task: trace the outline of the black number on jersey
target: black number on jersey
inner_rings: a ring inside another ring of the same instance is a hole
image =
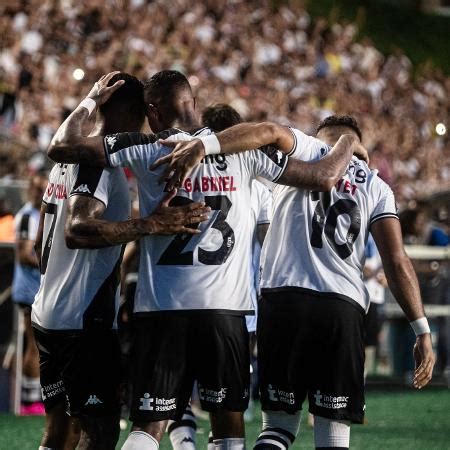
[[[223,242],[219,249],[212,251],[207,251],[199,247],[198,250],[198,261],[206,265],[221,265],[227,260],[234,246],[235,239],[234,232],[230,226],[226,221],[227,216],[232,204],[228,197],[224,195],[219,195],[215,196],[204,196],[205,203],[213,210],[219,211],[211,227],[218,230],[222,234]],[[193,251],[182,252],[194,235],[178,234],[175,237],[163,253],[158,261],[157,265],[193,265]],[[182,206],[193,202],[190,198],[176,196],[172,201],[170,205],[177,206]],[[190,225],[196,227],[199,225]]]
[[[331,196],[329,192],[320,193],[316,192],[311,192],[311,197],[313,201],[318,201],[313,215],[312,224],[312,230],[310,242],[313,247],[318,248],[323,248],[323,233],[325,230],[325,236],[328,242],[342,260],[351,255],[353,249],[353,245],[360,232],[361,220],[360,209],[355,201],[348,199],[340,199],[330,206]],[[335,233],[338,222],[338,217],[343,214],[347,214],[350,218],[351,222],[347,234],[345,243],[341,244],[336,242]]]
[[[45,209],[45,215],[50,215],[52,216],[50,228],[46,238],[45,243],[42,249],[41,254],[40,270],[41,274],[45,274],[48,262],[50,251],[53,241],[53,236],[55,229],[57,217],[57,205],[53,203],[47,203]]]

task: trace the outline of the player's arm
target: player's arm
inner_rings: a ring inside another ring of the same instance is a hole
[[[216,153],[228,154],[237,153],[269,145],[275,147],[287,155],[294,150],[296,145],[296,138],[290,128],[266,122],[259,124],[247,123],[239,124],[214,135],[207,136],[187,142],[167,140],[159,141],[163,144],[174,148],[173,152],[155,162],[151,168],[155,168],[163,164],[169,164],[162,178],[170,177],[169,188],[178,186],[200,162],[207,154]],[[289,163],[282,178],[277,182],[301,188],[323,191],[329,190],[338,180],[348,165],[353,153],[367,160],[367,152],[352,135],[344,135],[327,155],[319,161],[307,162],[296,160]]]
[[[186,206],[178,207],[169,206],[169,202],[175,195],[175,191],[163,200],[159,207],[148,217],[112,222],[101,219],[106,208],[104,203],[94,197],[75,195],[70,197],[68,203],[68,213],[65,226],[65,236],[66,244],[70,249],[81,248],[100,248],[122,244],[139,239],[145,236],[156,234],[176,234],[181,233],[198,234],[201,230],[186,227],[186,225],[198,223],[207,220],[210,209],[202,203],[192,203]]]
[[[96,166],[104,167],[108,165],[103,144],[103,137],[100,136],[88,137],[84,135],[83,131],[88,123],[90,115],[95,112],[98,106],[106,102],[111,95],[124,84],[124,80],[119,80],[112,86],[108,86],[109,80],[119,72],[112,72],[102,77],[96,83],[87,96],[77,107],[62,124],[58,129],[51,142],[47,152],[48,157],[56,162],[63,163],[83,163]]]
[[[411,262],[404,249],[399,219],[391,218],[384,218],[372,223],[371,231],[380,254],[389,287],[409,321],[418,325],[426,321],[417,278]],[[435,359],[432,347],[431,335],[427,326],[416,329],[417,339],[414,348],[414,355],[416,363],[416,368],[413,382],[414,386],[419,389],[423,387],[431,380]]]

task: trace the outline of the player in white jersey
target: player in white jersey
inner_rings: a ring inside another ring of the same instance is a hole
[[[244,315],[251,311],[249,288],[249,270],[250,238],[248,209],[252,179],[259,175],[269,179],[305,187],[328,188],[330,182],[335,182],[350,158],[355,140],[352,136],[344,136],[329,156],[316,164],[306,164],[299,161],[288,161],[284,154],[272,149],[274,160],[259,150],[225,158],[221,155],[210,155],[192,176],[184,182],[175,201],[186,203],[202,198],[213,211],[210,221],[199,227],[204,233],[193,238],[180,235],[174,238],[144,238],[141,242],[140,272],[135,302],[136,332],[134,388],[132,410],[133,429],[123,448],[134,449],[141,445],[156,448],[169,418],[178,418],[190,397],[193,379],[199,380],[199,394],[204,408],[209,409],[217,447],[226,447],[234,438],[238,447],[244,446],[242,411],[246,408],[248,399],[248,341]],[[171,128],[158,136],[129,132],[85,139],[79,132],[69,138],[60,127],[61,133],[49,150],[50,157],[59,161],[80,160],[88,154],[91,164],[124,165],[131,167],[138,179],[141,215],[151,212],[165,193],[158,183],[164,169],[153,170],[151,164],[171,151],[157,141],[160,136],[191,139],[192,135]],[[149,124],[156,132],[178,124],[185,130],[196,125],[195,101],[186,78],[176,71],[163,71],[153,77],[146,86]],[[80,128],[88,116],[80,109],[69,117],[66,127]],[[67,141],[75,142],[78,152],[68,152]],[[283,149],[288,154],[294,142],[291,137]],[[200,133],[208,136],[210,131],[204,128]]]
[[[40,276],[37,257],[34,248],[39,222],[39,213],[42,196],[45,190],[47,179],[45,173],[39,173],[31,177],[28,193],[30,199],[17,213],[14,220],[16,233],[15,252],[16,257],[12,287],[12,300],[22,308],[25,328],[24,333],[26,340],[25,351],[23,355],[23,365],[21,405],[21,415],[43,414],[44,409],[41,400],[39,380],[39,356],[31,324],[31,306],[39,286]]]
[[[46,429],[41,444],[44,448],[75,448],[76,442],[68,441],[70,421],[65,410],[79,421],[82,433],[79,449],[114,449],[119,433],[119,417],[120,355],[116,330],[116,316],[119,298],[119,273],[122,251],[121,244],[152,233],[189,231],[181,225],[191,222],[193,211],[167,207],[168,199],[148,217],[129,220],[130,203],[126,178],[123,170],[70,164],[56,164],[51,172],[42,204],[39,239],[41,282],[32,311],[32,321],[40,355],[42,393],[47,415]],[[144,120],[142,85],[137,79],[126,74],[112,73],[100,80],[88,96],[95,107],[95,99],[103,98],[101,131],[139,130]],[[79,107],[88,113],[89,101]]]
[[[416,362],[414,386],[420,389],[430,381],[435,359],[432,349],[430,331],[424,313],[416,276],[409,259],[404,252],[394,198],[391,189],[364,162],[354,158],[342,177],[330,191],[324,193],[278,186],[274,193],[274,215],[263,249],[262,296],[258,334],[259,363],[263,414],[263,430],[256,443],[256,449],[284,449],[291,445],[298,432],[301,405],[308,395],[309,409],[315,416],[315,448],[349,448],[350,423],[363,421],[364,399],[363,366],[364,360],[363,317],[369,302],[362,278],[365,244],[370,229],[378,246],[390,287],[418,336],[414,350]],[[295,145],[290,157],[311,161],[321,159],[342,133],[351,133],[360,140],[361,135],[355,121],[348,117],[330,117],[321,124],[316,139],[293,129]],[[250,142],[256,146],[266,143],[264,136],[278,131],[272,124],[248,125],[234,127],[218,134],[215,148],[227,153],[242,149]],[[174,172],[174,184],[185,177],[211,143],[197,140],[176,144],[174,153],[164,160]]]

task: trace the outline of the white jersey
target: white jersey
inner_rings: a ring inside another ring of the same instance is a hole
[[[377,171],[369,169],[365,162],[353,157],[344,175],[330,192],[319,193],[282,186],[276,186],[273,194],[274,208],[272,221],[262,251],[262,264],[263,268],[261,285],[262,291],[289,289],[342,298],[358,304],[367,311],[369,304],[369,299],[362,277],[362,270],[365,259],[365,247],[370,227],[377,220],[389,217],[398,218],[394,197],[390,187],[377,176]],[[329,151],[330,147],[317,139],[306,135],[298,130],[293,130],[296,141],[295,150],[291,153],[291,157],[302,160],[311,161],[319,159]]]
[[[119,274],[121,255],[121,245],[99,249],[70,249],[66,246],[64,232],[67,213],[67,196],[78,195],[91,196],[103,202],[107,206],[102,218],[111,221],[127,220],[130,213],[130,206],[127,181],[122,170],[106,169],[85,166],[56,164],[51,171],[47,188],[43,200],[46,209],[44,225],[41,264],[41,284],[33,305],[32,320],[35,326],[51,330],[77,330],[94,326],[108,329],[116,327],[116,316],[119,299]]]
[[[257,301],[259,293],[260,277],[260,265],[261,245],[258,238],[257,230],[259,225],[266,225],[270,224],[272,215],[272,196],[271,192],[267,186],[257,180],[253,180],[252,184],[251,199],[251,214],[253,226],[251,270],[251,277],[250,281],[252,290],[251,297],[255,315],[245,317],[246,319],[248,332],[252,332],[256,331],[257,313]]]
[[[367,244],[365,253],[366,255],[365,267],[369,269],[376,274],[382,269],[382,261],[374,240],[370,233]],[[371,278],[365,280],[365,284],[371,303],[383,304],[385,299],[385,289],[383,285],[379,282],[376,276],[372,276]]]
[[[34,301],[34,297],[39,287],[39,282],[40,276],[38,268],[31,266],[22,264],[16,259],[15,263],[12,287],[12,297],[14,301],[25,304],[31,305]],[[16,236],[16,242],[23,240],[35,241],[39,224],[40,213],[39,209],[35,208],[29,201],[17,213],[14,220]]]
[[[139,272],[135,301],[135,313],[183,310],[229,312],[247,314],[252,312],[250,263],[252,246],[253,224],[250,213],[252,179],[259,176],[274,180],[279,179],[287,164],[287,157],[276,150],[272,154],[273,159],[261,151],[255,150],[241,154],[227,156],[220,154],[207,156],[186,180],[171,204],[188,204],[194,201],[203,201],[212,209],[209,220],[198,225],[202,233],[194,236],[182,234],[174,236],[151,236],[141,239],[141,248]],[[170,149],[158,143],[158,138],[170,136],[173,140],[192,139],[191,135],[172,128],[156,136],[137,133],[124,133],[105,137],[105,149],[112,166],[129,166],[138,178],[140,215],[146,216],[152,213],[166,195],[163,184],[158,183],[165,167],[151,171],[150,167],[155,160],[169,153]],[[199,133],[210,134],[211,130],[204,128]]]

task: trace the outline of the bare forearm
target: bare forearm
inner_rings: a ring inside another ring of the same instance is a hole
[[[66,230],[66,243],[68,247],[72,249],[77,248],[88,248],[92,249],[124,244],[138,239],[149,234],[149,227],[150,219],[147,219],[144,227],[144,220],[138,218],[119,222],[110,222],[98,219],[93,219],[71,224]]]
[[[281,140],[281,136],[277,131],[280,127],[269,122],[262,123],[246,123],[237,125],[221,132],[216,135],[221,147],[221,153],[227,154],[236,153],[269,145],[273,145],[279,148],[283,146]],[[286,132],[290,133],[287,128],[285,128]]]
[[[407,255],[405,254],[394,259],[383,261],[384,268],[389,287],[398,303],[404,312],[409,321],[415,320],[425,315],[421,299],[418,281],[411,262]]]
[[[309,190],[320,191],[330,191],[345,171],[351,158],[353,153],[352,146],[355,141],[354,137],[350,135],[342,135],[336,144],[326,157],[316,162],[307,162],[291,159],[289,161],[286,170],[277,182],[278,183]]]

